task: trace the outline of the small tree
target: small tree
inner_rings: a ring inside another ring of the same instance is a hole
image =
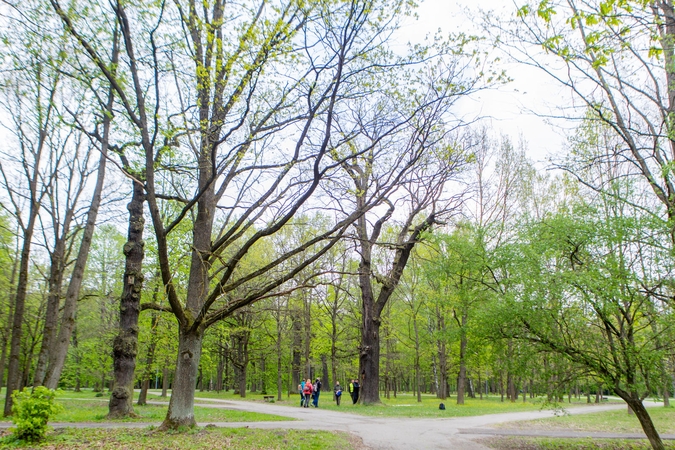
[[[61,411],[63,406],[55,403],[56,391],[40,386],[31,391],[27,387],[20,391],[15,391],[12,395],[14,401],[12,407],[13,417],[13,421],[16,426],[12,430],[17,438],[24,441],[35,442],[44,439],[47,429],[47,424],[49,417]]]

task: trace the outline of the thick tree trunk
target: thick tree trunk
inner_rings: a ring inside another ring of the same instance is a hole
[[[179,342],[175,376],[172,388],[172,393],[166,418],[158,429],[162,431],[173,429],[183,426],[192,427],[196,425],[194,417],[194,395],[201,352],[203,335],[201,331],[193,332],[186,332],[181,329],[179,333]]]
[[[379,317],[372,317],[370,320],[371,314],[365,315],[363,324],[362,339],[360,349],[360,390],[359,394],[361,403],[366,404],[371,404],[380,403],[379,392],[379,370],[380,348],[379,334],[380,324]]]
[[[144,187],[137,182],[133,182],[133,192],[131,201],[128,205],[129,217],[128,238],[123,250],[126,258],[123,285],[123,290],[120,302],[119,331],[113,342],[113,377],[114,381],[112,393],[109,404],[108,418],[114,419],[126,417],[133,414],[133,390],[138,340],[138,321],[143,280],[142,264],[144,255],[144,247],[143,234],[144,227],[143,206],[145,200]]]

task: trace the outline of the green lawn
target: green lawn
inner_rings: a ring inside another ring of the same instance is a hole
[[[57,402],[64,407],[62,412],[50,418],[50,422],[98,422],[107,421],[106,416],[108,412],[108,396],[97,397],[95,393],[88,389],[78,393],[71,391],[61,391],[57,396]],[[295,419],[269,414],[264,414],[224,409],[208,408],[195,406],[195,417],[198,422],[247,422],[270,421],[286,421]],[[134,403],[134,412],[140,417],[136,418],[123,419],[123,421],[134,422],[160,422],[165,418],[168,406],[168,402],[166,405],[151,405],[139,406]],[[11,421],[11,418],[2,418],[1,421]]]
[[[498,426],[501,428],[518,429],[589,431],[605,431],[621,433],[642,433],[642,429],[636,416],[628,414],[626,409],[579,415],[571,415],[528,421],[504,423]],[[675,434],[675,408],[655,407],[649,407],[648,411],[659,433],[668,434]]]
[[[498,450],[584,450],[589,449],[598,450],[651,450],[651,446],[647,440],[585,439],[547,438],[513,437],[491,437],[478,440],[480,443],[490,448]],[[666,449],[671,450],[675,449],[675,442],[671,441],[664,441],[664,445]]]
[[[334,450],[358,448],[357,441],[347,433],[317,431],[287,430],[265,430],[234,428],[200,428],[180,433],[156,433],[151,430],[143,429],[60,429],[49,433],[46,440],[40,444],[27,447],[24,443],[13,441],[11,435],[5,435],[0,441],[0,448],[86,449],[92,448],[116,450],[127,449],[215,449],[259,450],[278,449],[316,450],[323,449]]]
[[[418,403],[416,395],[412,393],[398,393],[396,399],[392,396],[389,400],[381,396],[382,404],[374,406],[353,405],[351,400],[347,394],[343,395],[342,402],[339,408],[332,399],[332,391],[321,393],[319,404],[320,408],[368,416],[437,418],[481,415],[511,412],[538,410],[544,408],[553,408],[551,404],[544,404],[544,398],[531,399],[528,397],[526,402],[522,402],[522,397],[516,402],[512,403],[508,401],[501,402],[501,398],[497,396],[484,396],[484,400],[465,398],[465,405],[456,405],[456,397],[452,396],[444,401],[447,410],[442,411],[438,409],[441,401],[431,394],[422,394],[422,403]],[[238,395],[233,395],[232,391],[218,393],[205,391],[195,393],[196,399],[201,399],[205,401],[212,399],[226,400],[263,401],[263,395],[247,393],[247,397],[242,398]],[[300,398],[298,394],[289,395],[284,394],[281,401],[276,401],[275,404],[292,407],[299,407]],[[573,398],[571,405],[565,402],[559,406],[587,406],[586,399],[584,397],[578,400]],[[168,400],[159,398],[159,391],[152,391],[147,398],[155,400]]]
[[[486,397],[482,400],[466,398],[464,405],[457,405],[455,396],[443,401],[447,409],[443,411],[438,409],[441,402],[435,395],[427,394],[422,394],[422,402],[418,404],[416,395],[409,393],[398,393],[397,397],[388,399],[381,397],[382,404],[369,406],[359,405],[353,405],[348,395],[343,395],[342,402],[339,408],[332,399],[332,392],[322,392],[319,403],[319,408],[369,416],[437,418],[480,415],[511,412],[536,410],[553,407],[549,405],[544,405],[544,398],[532,399],[527,398],[527,402],[518,401],[513,403],[508,401],[502,402],[499,396]],[[284,396],[282,401],[276,404],[292,407],[299,407],[299,395],[295,394],[288,397]],[[209,398],[230,399],[242,399],[229,394],[198,393],[199,396],[205,400]],[[586,405],[586,401],[583,397],[579,402],[573,400],[572,406]],[[262,401],[262,396],[254,395],[242,400],[255,400]]]

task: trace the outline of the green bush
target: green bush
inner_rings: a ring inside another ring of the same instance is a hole
[[[21,391],[16,391],[12,394],[13,400],[13,404],[12,408],[13,414],[12,420],[16,427],[12,429],[15,437],[21,440],[31,442],[39,441],[44,438],[47,430],[47,423],[50,416],[61,411],[62,407],[55,403],[56,391],[41,386],[36,388],[31,392],[30,388],[25,388]]]

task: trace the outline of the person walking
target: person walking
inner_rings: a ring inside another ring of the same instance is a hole
[[[318,403],[321,389],[322,385],[320,378],[317,377],[315,382],[314,384],[313,403],[312,403],[315,408],[318,408]]]
[[[339,381],[337,381],[335,385],[333,391],[334,391],[335,399],[338,407],[340,404],[340,403],[342,392],[342,388],[340,385]]]
[[[354,404],[358,403],[360,386],[357,378],[353,382],[353,404]]]
[[[304,397],[304,402],[303,407],[308,408],[309,406],[309,400],[312,395],[313,391],[313,387],[312,384],[311,379],[307,379],[304,385],[303,391]]]
[[[352,400],[354,400],[354,382],[355,380],[351,379],[348,385],[348,392]]]
[[[304,406],[304,388],[305,382],[303,379],[300,384],[299,383],[298,388],[300,396],[300,405],[301,407]]]

